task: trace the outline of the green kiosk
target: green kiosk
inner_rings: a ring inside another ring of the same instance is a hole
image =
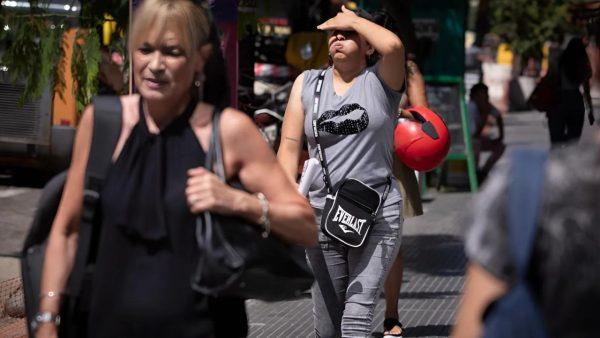
[[[465,69],[464,64],[465,54],[464,49],[465,29],[468,5],[466,0],[419,0],[412,3],[411,12],[417,38],[417,48],[422,60],[421,66],[427,85],[427,94],[431,109],[442,116],[449,129],[452,143],[446,161],[457,160],[465,160],[467,164],[468,177],[470,190],[474,193],[478,188],[476,173],[476,167],[469,128],[469,119],[465,99],[464,74]]]

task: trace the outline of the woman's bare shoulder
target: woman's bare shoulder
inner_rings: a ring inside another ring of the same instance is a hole
[[[231,107],[227,107],[222,111],[219,125],[220,126],[223,137],[236,140],[243,140],[251,134],[257,131],[257,127],[254,122],[246,113]]]

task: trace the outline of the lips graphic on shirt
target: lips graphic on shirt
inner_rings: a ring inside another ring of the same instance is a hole
[[[327,132],[336,135],[346,135],[357,134],[366,129],[369,123],[369,119],[367,111],[363,107],[356,103],[343,105],[339,110],[331,110],[327,111],[320,116],[317,121],[318,130]]]

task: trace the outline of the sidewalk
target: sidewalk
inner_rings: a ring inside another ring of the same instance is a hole
[[[424,205],[425,213],[422,217],[405,220],[403,232],[403,248],[405,256],[405,270],[400,303],[399,302],[400,318],[406,328],[404,337],[445,337],[449,334],[463,285],[466,259],[464,255],[462,241],[464,212],[470,210],[471,193],[441,193],[431,190],[433,201]],[[249,337],[313,337],[312,304],[307,296],[301,299],[286,302],[268,303],[252,300],[247,301],[250,331]],[[19,189],[0,190],[0,214],[4,216],[0,221],[0,249],[4,254],[18,252],[35,208],[34,204],[41,192],[36,189]],[[536,112],[508,114],[505,118],[507,148],[519,145],[529,145],[545,147],[549,145],[545,116]],[[18,261],[12,258],[0,258],[0,282],[20,276]],[[0,337],[21,337],[25,329],[23,320],[10,319],[15,326],[6,326],[6,319],[0,319]],[[375,311],[373,336],[380,338],[384,307],[382,298]],[[590,132],[590,128],[587,124],[584,128],[584,136]],[[0,293],[2,304],[5,298]]]
[[[425,213],[422,217],[405,220],[403,232],[403,248],[405,256],[404,280],[399,305],[400,319],[406,327],[404,337],[448,337],[463,286],[466,259],[463,252],[462,235],[464,231],[463,218],[472,201],[472,195],[468,193],[438,193],[432,190],[433,201],[424,205]],[[314,337],[311,299],[307,297],[295,301],[268,303],[253,300],[247,301],[251,337]],[[505,140],[509,150],[515,146],[527,146],[549,147],[547,126],[544,114],[536,112],[506,114],[505,120]],[[373,337],[381,337],[384,303],[382,298],[375,311]]]

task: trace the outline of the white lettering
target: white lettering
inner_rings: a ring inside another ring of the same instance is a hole
[[[344,210],[341,206],[338,206],[335,214],[333,220],[334,222],[338,222],[341,229],[344,233],[352,232],[346,229],[349,228],[357,233],[361,234],[360,233],[364,224],[366,221],[366,219],[358,219],[353,215]]]
[[[335,215],[333,219],[334,222],[339,222],[339,219],[344,211],[343,210],[342,208],[338,206],[338,208]]]

